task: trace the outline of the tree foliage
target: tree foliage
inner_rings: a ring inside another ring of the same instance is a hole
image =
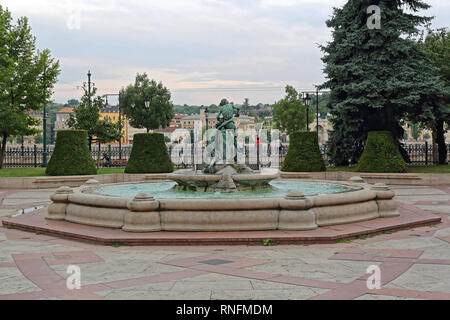
[[[120,128],[124,126],[121,122],[113,123],[110,121],[100,119],[100,111],[107,106],[105,102],[100,96],[95,97],[97,89],[93,87],[90,93],[85,85],[83,85],[84,95],[83,95],[79,104],[73,108],[74,112],[70,116],[67,123],[70,128],[81,130],[86,130],[89,138],[91,139],[95,137],[99,143],[105,143],[119,140],[122,136]]]
[[[357,170],[359,172],[392,173],[402,173],[406,172],[406,165],[392,136],[391,132],[387,131],[377,131],[375,132],[369,132],[367,142],[366,142],[364,151],[358,163]]]
[[[450,121],[450,32],[447,28],[443,28],[435,30],[430,29],[428,25],[426,35],[423,31],[417,40],[417,44],[419,48],[425,55],[425,59],[423,63],[429,66],[427,69],[430,77],[437,78],[441,81],[442,89],[443,93],[425,101],[409,114],[409,118],[420,123],[424,127],[433,131],[433,136],[438,146],[439,162],[441,164],[447,163],[447,154],[448,152],[445,139],[445,131],[444,123]]]
[[[320,172],[326,170],[325,164],[319,148],[317,132],[308,132],[305,131],[301,132],[292,132],[290,135],[290,143],[287,155],[282,167],[280,171],[293,172]]]
[[[390,131],[396,143],[404,136],[401,122],[409,112],[414,112],[419,106],[442,93],[442,88],[438,80],[427,72],[423,54],[409,37],[418,32],[418,27],[428,22],[430,18],[417,15],[415,11],[428,8],[427,4],[420,0],[415,1],[411,0],[350,0],[341,8],[335,8],[331,19],[327,21],[327,26],[332,29],[332,41],[321,47],[325,54],[323,58],[327,80],[321,87],[331,89],[329,105],[333,130],[329,136],[329,156],[335,165],[346,165],[350,162],[356,162],[362,154],[368,131]],[[368,16],[367,9],[372,4],[379,5],[381,12],[381,29],[368,29],[367,24]]]
[[[120,102],[123,111],[131,125],[136,128],[146,128],[148,133],[152,129],[164,128],[168,126],[172,120],[174,115],[170,92],[167,88],[163,86],[162,82],[157,83],[155,80],[149,80],[147,73],[136,75],[135,83],[120,91]],[[149,101],[149,108],[146,108],[145,101]]]
[[[301,96],[291,85],[287,85],[285,90],[286,92],[286,96],[274,105],[274,121],[276,128],[277,128],[289,134],[293,132],[304,130],[306,129],[306,113],[307,107],[303,104]],[[309,121],[311,124],[314,120],[314,113],[311,107],[310,109],[309,116]]]
[[[46,170],[47,175],[55,176],[76,175],[85,175],[96,174],[96,168],[87,144],[87,132],[84,130],[64,130],[58,132],[54,151],[52,157],[51,157]]]
[[[165,142],[164,135],[157,133],[142,133],[134,135],[132,153],[131,151],[130,157],[125,170],[125,173],[168,173],[173,172],[173,166]]]
[[[27,17],[22,17],[14,22],[10,12],[0,5],[0,135],[2,139],[0,158],[0,168],[2,167],[8,136],[23,136],[36,134],[40,131],[34,127],[40,125],[39,121],[29,115],[29,111],[40,111],[49,101],[59,74],[59,62],[51,58],[50,50],[46,49],[41,51],[36,48],[36,39],[32,34]]]

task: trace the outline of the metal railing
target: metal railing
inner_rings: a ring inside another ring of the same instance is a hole
[[[41,146],[33,145],[35,146],[23,146],[7,147],[3,165],[3,167],[17,168],[24,167],[41,167],[43,162],[43,150]],[[97,145],[92,145],[91,153],[94,160],[99,168],[104,168],[108,167],[117,168],[124,168],[131,154],[132,146],[123,146],[120,148],[116,145],[101,145],[100,152]],[[427,165],[436,164],[437,160],[433,153],[438,149],[425,142],[426,143],[408,144],[404,147],[411,161],[408,165]],[[187,157],[182,154],[172,154],[173,145],[167,145],[168,151],[174,163],[177,163],[176,168],[193,168],[193,154]],[[283,144],[279,151],[279,165],[281,166],[287,153],[288,148],[288,144]],[[320,149],[326,164],[328,164],[327,145],[321,145]],[[54,147],[52,144],[47,147],[47,156],[49,160],[53,153]],[[448,146],[448,159],[450,163],[450,143]],[[247,145],[245,151],[248,159],[249,149]],[[270,163],[265,163],[262,167],[272,166]],[[179,160],[184,159],[184,162]],[[255,159],[251,161],[254,163]]]

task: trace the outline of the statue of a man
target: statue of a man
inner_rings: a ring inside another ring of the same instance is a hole
[[[236,131],[236,126],[234,122],[234,117],[239,117],[240,108],[232,104],[226,104],[219,107],[219,111],[217,115],[216,129],[222,133],[223,143],[223,159],[226,159],[226,130],[231,130]],[[211,163],[205,168],[204,173],[215,173],[214,167],[218,158],[215,156]],[[237,143],[236,134],[234,134],[233,144],[236,149]]]
[[[219,111],[217,117],[216,129],[217,129],[223,132],[224,131],[228,129],[231,129],[236,130],[236,126],[235,126],[233,118],[235,117],[239,117],[239,113],[240,109],[236,106],[233,104],[227,104],[219,107]]]

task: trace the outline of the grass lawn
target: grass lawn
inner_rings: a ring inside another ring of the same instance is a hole
[[[412,166],[408,166],[407,168],[407,172],[410,173],[440,173],[438,174],[446,173],[450,173],[450,165],[416,165]],[[356,166],[352,166],[354,167],[327,167],[327,171],[330,172],[342,171],[347,172],[356,172]]]
[[[2,168],[4,169],[0,169],[0,177],[28,177],[41,176],[45,176],[45,168]],[[101,168],[97,170],[98,175],[99,174],[124,173],[124,169],[116,168]]]
[[[45,168],[5,168],[0,170],[0,177],[26,177],[41,176],[45,176]],[[427,166],[423,165],[416,166],[408,166],[408,173],[433,173],[446,174],[450,173],[450,165],[431,165]],[[101,174],[124,173],[124,169],[118,168],[100,168],[97,172]],[[332,172],[340,171],[349,172],[355,172],[356,166],[352,167],[327,167],[327,171]]]

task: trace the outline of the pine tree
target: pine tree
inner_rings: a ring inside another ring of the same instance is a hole
[[[417,16],[416,11],[430,7],[421,0],[350,0],[341,8],[335,8],[333,15],[326,25],[332,29],[332,41],[321,47],[325,54],[322,59],[325,64],[324,71],[328,80],[320,87],[331,89],[329,105],[333,130],[330,134],[329,147],[329,156],[335,165],[346,165],[350,162],[356,163],[362,153],[369,131],[390,131],[399,147],[398,140],[403,137],[403,130],[400,124],[404,119],[406,114],[419,106],[422,102],[439,93],[441,89],[439,81],[424,71],[423,54],[409,37],[418,32],[418,27],[429,22],[432,18]],[[381,28],[369,28],[368,20],[371,15],[367,13],[370,5],[376,5],[380,8]]]
[[[426,37],[423,31],[417,41],[418,48],[423,51],[427,59],[423,62],[428,66],[427,71],[430,77],[438,77],[441,81],[443,94],[437,93],[437,95],[419,105],[417,109],[410,113],[409,119],[421,123],[424,127],[433,130],[433,139],[437,146],[439,164],[447,164],[447,148],[445,138],[445,132],[444,123],[450,123],[450,31],[447,27],[436,30],[432,30],[428,25]]]

